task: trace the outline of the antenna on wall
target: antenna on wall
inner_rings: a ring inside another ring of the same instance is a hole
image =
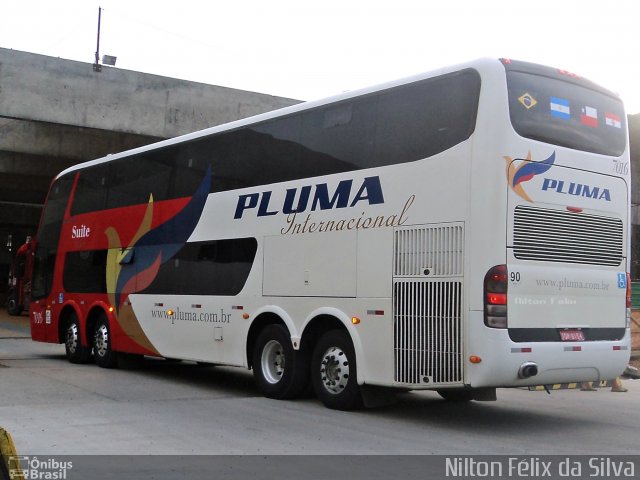
[[[103,8],[99,7],[98,23],[97,36],[97,45],[95,55],[95,63],[93,64],[93,68],[94,72],[102,72],[102,66],[100,63],[100,58],[99,54],[100,42],[101,20],[101,12]],[[108,65],[115,66],[117,57],[109,55],[103,55],[102,60],[102,64]]]

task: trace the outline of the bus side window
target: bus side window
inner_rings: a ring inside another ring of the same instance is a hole
[[[94,166],[81,171],[76,189],[71,212],[74,215],[105,209],[108,184],[107,180],[108,178],[108,164]]]

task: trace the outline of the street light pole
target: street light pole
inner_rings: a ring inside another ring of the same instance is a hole
[[[97,38],[97,46],[95,54],[95,62],[93,65],[93,70],[96,72],[100,72],[102,71],[102,67],[99,62],[99,58],[100,36],[101,16],[101,12],[102,8],[100,6],[99,9],[98,23]]]

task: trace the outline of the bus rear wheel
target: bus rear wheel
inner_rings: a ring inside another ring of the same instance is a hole
[[[326,407],[338,410],[352,410],[362,407],[362,397],[357,381],[357,369],[355,351],[351,340],[347,332],[338,330],[333,330],[324,334],[319,340],[314,349],[311,362],[311,372],[312,383],[316,394]]]
[[[65,332],[65,351],[67,359],[71,363],[80,364],[87,363],[91,357],[91,347],[83,347],[81,340],[81,333],[78,319],[76,314],[72,313],[69,317],[67,326]]]
[[[308,377],[309,369],[308,356],[305,351],[297,351],[293,348],[288,330],[282,325],[273,324],[264,328],[257,338],[252,360],[254,375],[258,388],[262,394],[269,398],[280,399],[288,399],[300,396],[308,384]]]
[[[112,350],[111,334],[108,322],[106,318],[102,317],[97,322],[94,334],[93,348],[95,361],[97,365],[103,368],[115,368],[117,365],[117,353]]]

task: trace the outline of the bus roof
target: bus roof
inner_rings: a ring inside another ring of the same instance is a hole
[[[566,71],[531,63],[507,59],[482,58],[475,60],[409,76],[375,85],[341,93],[330,97],[303,102],[298,104],[229,122],[128,150],[108,155],[72,166],[59,173],[56,179],[64,175],[87,167],[162,148],[204,137],[221,132],[237,129],[245,126],[260,123],[275,118],[282,117],[309,109],[343,101],[395,87],[454,72],[467,68],[471,68],[481,71],[495,69],[503,65],[506,70],[519,71],[558,78],[596,90],[616,98],[620,98],[613,93],[588,80]]]
[[[480,70],[484,70],[488,68],[495,68],[500,65],[498,59],[486,58],[446,67],[354,90],[345,92],[332,96],[305,102],[226,123],[182,135],[128,150],[108,155],[92,160],[83,162],[69,167],[58,174],[56,178],[87,167],[162,148],[208,136],[217,133],[237,129],[245,126],[260,123],[275,118],[282,117],[309,109],[343,101],[376,92],[457,71],[467,68],[474,68]]]

